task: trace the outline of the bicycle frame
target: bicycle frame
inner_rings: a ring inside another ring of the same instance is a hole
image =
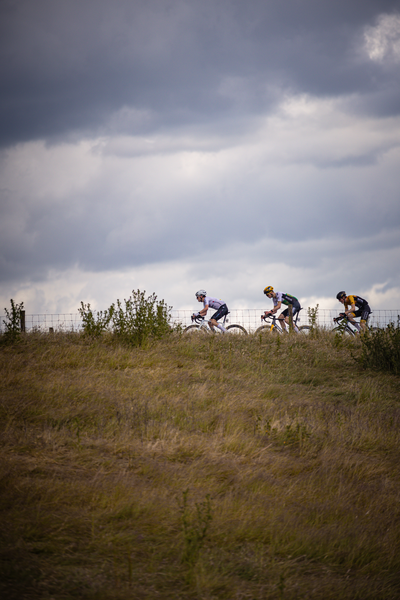
[[[191,320],[199,326],[199,330],[203,330],[207,333],[221,333],[221,331],[217,328],[216,327],[212,328],[209,323],[210,319],[208,319],[199,315],[197,316],[192,318]],[[222,323],[224,326],[227,321],[228,321],[227,317],[229,313],[226,313],[228,314],[224,316]]]
[[[360,333],[358,329],[346,314],[345,316],[340,316],[333,319],[337,326],[334,330],[342,330],[344,334],[345,332],[353,336],[354,336]],[[354,329],[350,326],[352,325],[355,329]],[[359,325],[358,322],[357,325]]]
[[[221,330],[216,327],[212,328],[209,323],[209,319],[208,319],[199,315],[197,316],[192,316],[191,320],[197,324],[195,325],[193,324],[189,326],[184,330],[185,332],[197,330],[198,331],[202,330],[207,333],[212,333],[217,335],[222,334]],[[231,324],[226,327],[226,331],[232,334],[242,334],[247,335],[247,331],[243,326],[236,324]],[[223,318],[222,324],[225,325],[225,323],[229,321],[227,318],[229,311]]]
[[[355,336],[364,332],[361,327],[359,331],[356,325],[360,326],[359,322],[354,326],[355,321],[353,322],[347,315],[343,314],[333,319],[337,326],[332,330],[337,332],[341,331],[350,335]],[[368,325],[368,320],[367,322],[366,329],[371,332],[377,331],[379,328]],[[355,329],[351,328],[355,326]],[[372,314],[371,312],[369,316]]]
[[[279,333],[284,333],[282,328],[281,327],[277,322],[278,320],[276,316],[274,315],[269,315],[267,316],[263,316],[263,320],[268,326],[269,324],[266,320],[271,319],[270,327],[270,331],[271,333],[274,329]]]
[[[280,326],[279,318],[274,315],[276,314],[271,314],[267,315],[263,315],[262,318],[264,322],[267,322],[268,318],[272,320],[270,328],[270,332],[272,332],[275,328],[278,333],[288,333],[288,332],[287,328],[283,329],[281,325]],[[299,321],[300,311],[302,308],[296,313],[294,320],[293,318],[293,326],[297,327],[298,319]]]
[[[217,328],[212,328],[209,323],[210,319],[212,318],[208,319],[199,315],[199,316],[196,317],[192,317],[192,321],[193,321],[201,327],[211,331],[212,332]],[[225,323],[229,321],[227,318],[229,311],[223,318],[222,324],[225,325]]]

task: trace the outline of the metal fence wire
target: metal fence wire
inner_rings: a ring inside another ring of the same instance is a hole
[[[25,313],[25,331],[58,332],[78,332],[82,330],[82,320],[79,313],[48,314],[29,314]],[[238,324],[244,327],[249,333],[255,331],[261,324],[261,316],[265,309],[259,308],[257,309],[231,309],[227,319],[228,324]],[[385,327],[390,323],[398,324],[400,316],[400,309],[396,310],[374,310],[370,316],[369,325],[377,327]],[[316,322],[318,326],[328,329],[334,327],[333,318],[338,316],[340,310],[326,309],[318,309]],[[191,324],[191,316],[194,310],[171,309],[171,321],[173,325],[180,324],[185,327]],[[309,309],[305,308],[301,311],[299,321],[301,326],[309,324]],[[5,322],[7,322],[6,315],[2,315],[0,325],[0,333],[4,333],[6,329]]]
[[[265,309],[257,308],[259,309],[232,309],[227,318],[228,324],[238,324],[244,327],[250,333],[255,331],[262,324],[261,315],[264,314]],[[386,327],[389,323],[393,323],[397,324],[400,313],[400,310],[381,310],[373,311],[369,320],[369,325],[376,327]],[[326,309],[318,309],[316,323],[318,327],[330,329],[337,325],[333,323],[333,318],[338,316],[340,310]],[[172,319],[174,323],[180,323],[184,326],[190,325],[191,321],[190,317],[194,312],[190,310],[172,310]],[[309,325],[309,309],[303,308],[300,313],[298,324],[305,325]]]

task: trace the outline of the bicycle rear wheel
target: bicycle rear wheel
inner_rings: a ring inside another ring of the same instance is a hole
[[[241,326],[236,324],[231,324],[233,325],[230,325],[226,328],[228,332],[237,335],[248,335],[248,334],[245,328]]]
[[[298,327],[299,331],[300,334],[305,335],[309,335],[313,327],[304,325],[305,326],[302,326]]]

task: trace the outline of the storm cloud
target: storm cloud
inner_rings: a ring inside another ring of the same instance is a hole
[[[0,4],[0,202],[0,256],[1,300],[28,299],[32,310],[74,310],[81,300],[90,300],[99,306],[142,285],[177,307],[190,304],[197,286],[231,299],[231,304],[256,305],[266,284],[294,292],[308,302],[333,303],[338,287],[373,297],[377,306],[399,307],[400,210],[399,191],[400,133],[400,15],[397,2],[365,0],[356,2],[235,0],[106,1],[5,0]]]

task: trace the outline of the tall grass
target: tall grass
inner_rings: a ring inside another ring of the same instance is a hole
[[[16,346],[1,346],[1,429],[0,498],[1,520],[0,590],[6,598],[98,599],[143,598],[368,599],[395,599],[400,593],[399,503],[400,381],[397,376],[361,368],[362,346],[359,340],[340,340],[324,332],[312,338],[253,336],[236,339],[206,336],[193,339],[175,334],[143,348],[131,348],[102,340],[92,341],[77,334],[25,335]]]

